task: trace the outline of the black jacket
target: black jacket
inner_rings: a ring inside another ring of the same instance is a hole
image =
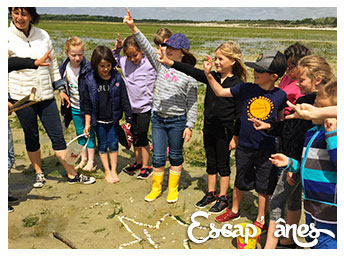
[[[25,69],[36,69],[39,67],[34,65],[35,59],[27,58],[15,57],[11,57],[9,58],[8,59],[8,73],[16,70]]]
[[[280,151],[284,154],[297,160],[301,160],[302,153],[304,141],[305,132],[310,129],[313,125],[311,120],[297,119],[287,119],[280,122],[271,122],[271,128],[265,132],[269,134],[274,136],[278,136],[281,138],[281,142]],[[312,93],[301,97],[297,99],[296,104],[307,103],[313,105],[315,100],[316,94]]]
[[[174,62],[173,68],[180,71],[184,72],[186,74],[207,85],[206,90],[204,105],[204,122],[211,125],[218,126],[224,126],[228,128],[233,132],[234,130],[234,135],[239,135],[240,125],[240,116],[242,112],[242,102],[232,97],[219,97],[215,95],[215,94],[209,85],[206,77],[203,70],[198,69],[189,64],[180,62]],[[243,81],[236,77],[227,77],[221,85],[221,77],[220,73],[212,71],[211,73],[217,82],[224,88],[231,88],[238,84],[243,83]]]

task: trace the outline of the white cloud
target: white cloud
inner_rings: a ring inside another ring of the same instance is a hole
[[[130,9],[134,18],[139,19],[182,19],[204,21],[216,20],[221,21],[227,19],[286,19],[290,20],[297,19],[337,16],[337,8],[333,7],[262,7],[245,7],[227,8],[219,7],[215,8],[199,7],[173,7],[167,8],[155,7],[151,8],[143,7],[132,7]],[[77,8],[71,7],[38,7],[39,13],[60,14],[83,14],[98,15],[124,17],[125,13],[125,7],[81,7]]]

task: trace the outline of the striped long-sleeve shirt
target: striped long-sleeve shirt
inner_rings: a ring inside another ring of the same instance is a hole
[[[327,132],[323,126],[315,126],[306,132],[303,152],[301,161],[290,159],[291,166],[287,169],[293,173],[300,172],[301,174],[301,180],[304,192],[304,206],[305,212],[311,215],[316,220],[327,223],[336,223],[337,219],[337,130]]]
[[[186,114],[187,119],[186,126],[192,128],[193,128],[197,118],[197,81],[193,78],[185,74],[157,61],[157,55],[154,49],[144,35],[140,32],[134,34],[135,39],[157,73],[157,78],[155,84],[155,89],[153,99],[153,107],[154,111],[161,115],[170,117],[183,115]]]

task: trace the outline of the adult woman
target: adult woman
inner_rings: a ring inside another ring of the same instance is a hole
[[[13,53],[14,56],[22,57],[39,58],[48,50],[52,49],[51,54],[52,61],[50,66],[40,67],[37,69],[26,69],[19,71],[15,71],[9,74],[9,85],[10,103],[14,103],[30,93],[32,87],[36,87],[36,98],[40,99],[40,102],[20,110],[16,112],[24,132],[26,148],[29,158],[36,172],[36,178],[34,183],[34,187],[43,187],[45,182],[45,178],[41,168],[41,158],[37,117],[38,115],[50,139],[56,155],[64,167],[67,173],[69,183],[81,183],[88,184],[96,182],[94,178],[83,176],[75,171],[73,166],[66,163],[63,159],[66,152],[66,145],[63,134],[61,124],[57,107],[53,92],[54,88],[58,89],[64,85],[58,70],[57,62],[50,38],[46,31],[32,26],[39,22],[39,15],[34,7],[8,7],[12,17],[12,21],[9,28],[9,48]],[[61,100],[66,104],[71,104],[64,98],[65,94],[61,93]]]

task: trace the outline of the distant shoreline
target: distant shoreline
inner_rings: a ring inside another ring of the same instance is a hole
[[[274,29],[272,28],[279,29],[292,29],[313,30],[326,30],[337,31],[337,27],[333,28],[334,27],[317,27],[297,26],[265,26],[249,24],[222,24],[210,23],[202,22],[200,23],[146,23],[149,24],[164,24],[170,26],[178,26],[180,25],[206,27],[206,26],[211,27],[234,27],[241,28],[239,27],[252,28],[265,28]]]
[[[281,25],[271,26],[264,26],[257,24],[223,24],[207,22],[191,23],[179,23],[171,22],[173,23],[165,22],[153,22],[141,21],[137,21],[136,24],[152,25],[167,26],[183,26],[206,27],[220,27],[243,28],[256,28],[279,29],[285,29],[298,30],[296,29],[305,30],[310,30],[333,31],[337,31],[337,27],[321,27],[299,26],[285,26]],[[59,20],[45,19],[41,19],[42,21],[47,22],[54,22],[58,21],[65,22],[73,22],[71,23],[80,22],[96,23],[111,24],[121,24],[122,22],[113,21],[109,21],[79,20]]]

